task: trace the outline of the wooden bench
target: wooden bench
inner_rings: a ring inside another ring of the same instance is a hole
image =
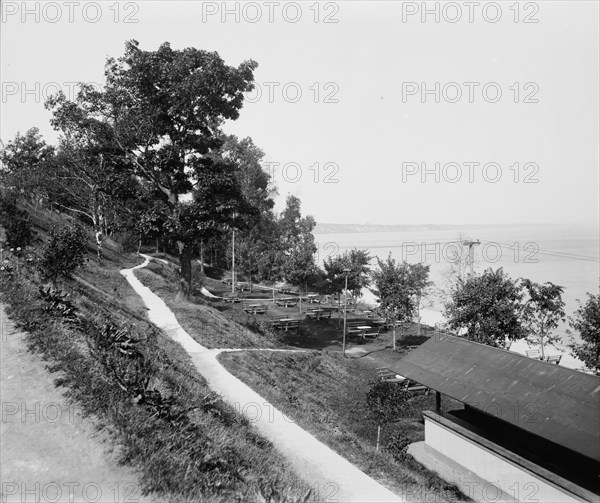
[[[381,332],[382,328],[380,327],[375,331],[366,332],[361,336],[366,339],[368,339],[367,338],[375,340],[377,340]]]
[[[238,303],[242,302],[242,299],[238,297],[233,297],[229,296],[231,297],[225,297],[222,299],[226,302],[234,303]]]
[[[526,356],[532,358],[540,358],[540,350],[538,349],[534,349],[532,350],[526,350]]]
[[[397,373],[392,371],[391,369],[384,367],[377,369],[377,378],[383,381],[399,382],[404,380],[404,378],[401,378],[397,377]]]
[[[431,389],[426,386],[422,385],[416,382],[399,375],[395,372],[390,369],[385,367],[377,368],[377,378],[383,381],[390,382],[397,382],[407,391],[413,393],[425,392],[427,395]]]
[[[357,327],[361,326],[365,326],[365,322],[363,321],[350,321],[352,322],[347,322],[346,327],[346,332],[348,335],[352,335],[361,336],[365,333],[365,329],[358,329]]]

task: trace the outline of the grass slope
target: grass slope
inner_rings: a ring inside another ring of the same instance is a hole
[[[86,415],[93,417],[97,427],[108,433],[119,453],[121,462],[132,466],[138,473],[143,492],[152,494],[160,501],[270,501],[270,495],[279,494],[288,501],[300,501],[310,489],[289,467],[270,442],[259,436],[249,422],[211,392],[203,378],[198,375],[184,350],[146,321],[146,309],[137,295],[119,272],[120,268],[129,267],[140,261],[135,257],[105,247],[105,258],[100,264],[96,262],[94,246],[91,241],[89,261],[73,281],[62,285],[79,314],[80,323],[72,323],[40,297],[36,270],[21,263],[18,275],[15,256],[4,254],[10,265],[2,272],[0,295],[16,325],[29,332],[27,341],[29,348],[42,354],[51,370],[57,374],[56,384],[65,387],[67,396],[80,404]],[[109,324],[122,329],[137,343],[144,355],[149,381],[147,388],[149,395],[159,393],[168,409],[179,414],[176,421],[169,420],[163,409],[152,407],[126,390],[102,362],[103,358],[115,366],[128,363],[113,354],[98,355],[97,338]],[[66,223],[54,214],[41,210],[31,216],[37,227],[37,246],[29,249],[27,253],[38,254],[50,224]]]
[[[355,359],[345,359],[338,353],[320,352],[314,351],[310,353],[294,354],[248,352],[244,353],[225,353],[219,356],[220,361],[231,372],[284,412],[289,417],[368,474],[395,492],[406,496],[409,501],[441,501],[448,502],[468,500],[458,490],[418,464],[409,455],[400,460],[384,450],[376,452],[377,424],[369,416],[364,400],[370,383],[376,372],[377,362],[369,358]],[[420,410],[434,407],[434,396],[420,396],[414,398],[400,421],[382,428],[381,443],[384,447],[397,436],[406,437],[412,442],[424,439],[423,427],[420,421]],[[454,405],[446,402],[445,407]]]

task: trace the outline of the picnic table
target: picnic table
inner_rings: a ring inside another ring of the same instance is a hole
[[[331,310],[327,309],[311,309],[306,312],[306,317],[308,318],[312,318],[314,317],[317,321],[321,319],[322,318],[331,318]]]
[[[318,294],[307,294],[305,298],[307,302],[312,303],[321,303],[321,300],[317,297],[319,297]]]
[[[372,328],[371,326],[367,325],[362,325],[354,327],[361,332],[358,335],[364,339],[365,333]]]
[[[276,303],[278,306],[287,308],[288,307],[294,307],[298,304],[298,299],[296,298],[285,298],[281,299],[276,299]]]
[[[373,327],[366,325],[362,324],[365,322],[348,322],[347,325],[346,333],[350,335],[357,335],[361,337],[364,335],[362,334]]]
[[[268,306],[263,304],[246,304],[243,309],[246,313],[251,314],[264,314],[268,311]]]
[[[242,302],[242,299],[236,296],[230,296],[226,297],[222,297],[225,302],[238,303]]]
[[[298,295],[299,293],[298,291],[293,289],[294,288],[287,287],[283,287],[278,289],[279,292],[284,294],[291,295]]]
[[[294,329],[298,332],[300,321],[302,320],[291,318],[285,318],[281,319],[273,320],[272,323],[273,328],[285,330],[286,332],[290,329]]]

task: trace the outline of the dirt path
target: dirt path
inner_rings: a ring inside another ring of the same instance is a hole
[[[269,439],[286,457],[301,476],[306,479],[325,501],[354,502],[402,502],[402,498],[388,490],[294,423],[265,399],[227,371],[216,359],[221,349],[208,349],[196,342],[178,323],[173,313],[161,299],[135,277],[134,270],[148,266],[150,258],[146,256],[145,262],[135,267],[121,271],[136,292],[141,296],[149,310],[149,319],[176,341],[180,343],[190,355],[198,371],[208,382],[211,388],[221,394],[225,400],[247,417],[255,425],[262,435]]]
[[[113,456],[107,452],[107,444],[89,421],[82,419],[79,409],[67,400],[53,382],[58,376],[49,372],[40,357],[28,351],[21,332],[15,330],[13,323],[6,316],[4,305],[0,305],[0,324],[1,328],[0,353],[0,389],[2,421],[0,427],[0,469],[1,491],[0,502],[38,501],[45,502],[99,502],[114,503],[124,501],[150,501],[143,498],[135,475],[125,468],[118,466]]]

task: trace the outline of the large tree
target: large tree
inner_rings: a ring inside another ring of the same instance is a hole
[[[187,295],[191,292],[191,250],[194,245],[195,229],[211,224],[204,221],[206,214],[196,216],[181,196],[189,196],[202,180],[199,170],[209,168],[217,162],[208,154],[222,145],[220,128],[225,120],[236,120],[243,103],[244,93],[253,90],[253,72],[257,65],[254,61],[245,61],[236,68],[226,65],[217,53],[190,48],[175,50],[166,42],[155,51],[142,51],[136,41],[129,41],[125,47],[125,54],[117,59],[109,58],[105,68],[106,83],[102,90],[83,85],[74,102],[69,102],[62,93],[48,100],[47,105],[53,112],[53,125],[67,134],[76,131],[84,131],[111,144],[116,144],[136,175],[152,183],[168,209],[177,241],[181,267],[181,287]],[[189,229],[178,228],[179,223],[187,225]]]
[[[579,302],[579,306],[572,317],[569,317],[569,323],[572,329],[578,332],[582,342],[580,343],[573,341],[569,346],[574,356],[579,359],[591,370],[600,376],[600,294],[594,295],[588,292],[586,303]]]
[[[236,167],[236,174],[243,196],[258,212],[257,217],[253,224],[237,230],[235,237],[235,249],[236,267],[247,275],[252,289],[253,279],[271,281],[279,279],[281,271],[280,263],[276,258],[279,250],[277,234],[275,227],[275,217],[273,213],[275,189],[272,185],[269,173],[262,168],[261,162],[264,156],[263,151],[255,145],[252,139],[248,137],[240,140],[234,135],[223,136],[223,143],[219,150],[218,154],[228,161],[234,163]]]
[[[506,348],[507,341],[519,340],[528,334],[523,324],[522,313],[522,304],[523,294],[518,281],[511,278],[500,268],[495,271],[488,269],[481,274],[459,281],[458,287],[453,293],[450,301],[446,306],[446,315],[450,327],[464,333],[464,337],[470,340],[496,347]]]
[[[278,221],[281,245],[284,279],[293,285],[306,288],[316,285],[320,277],[319,270],[315,260],[315,254],[317,250],[313,233],[316,223],[313,217],[309,215],[303,217],[301,213],[301,203],[298,197],[289,194],[286,201],[286,206]]]

